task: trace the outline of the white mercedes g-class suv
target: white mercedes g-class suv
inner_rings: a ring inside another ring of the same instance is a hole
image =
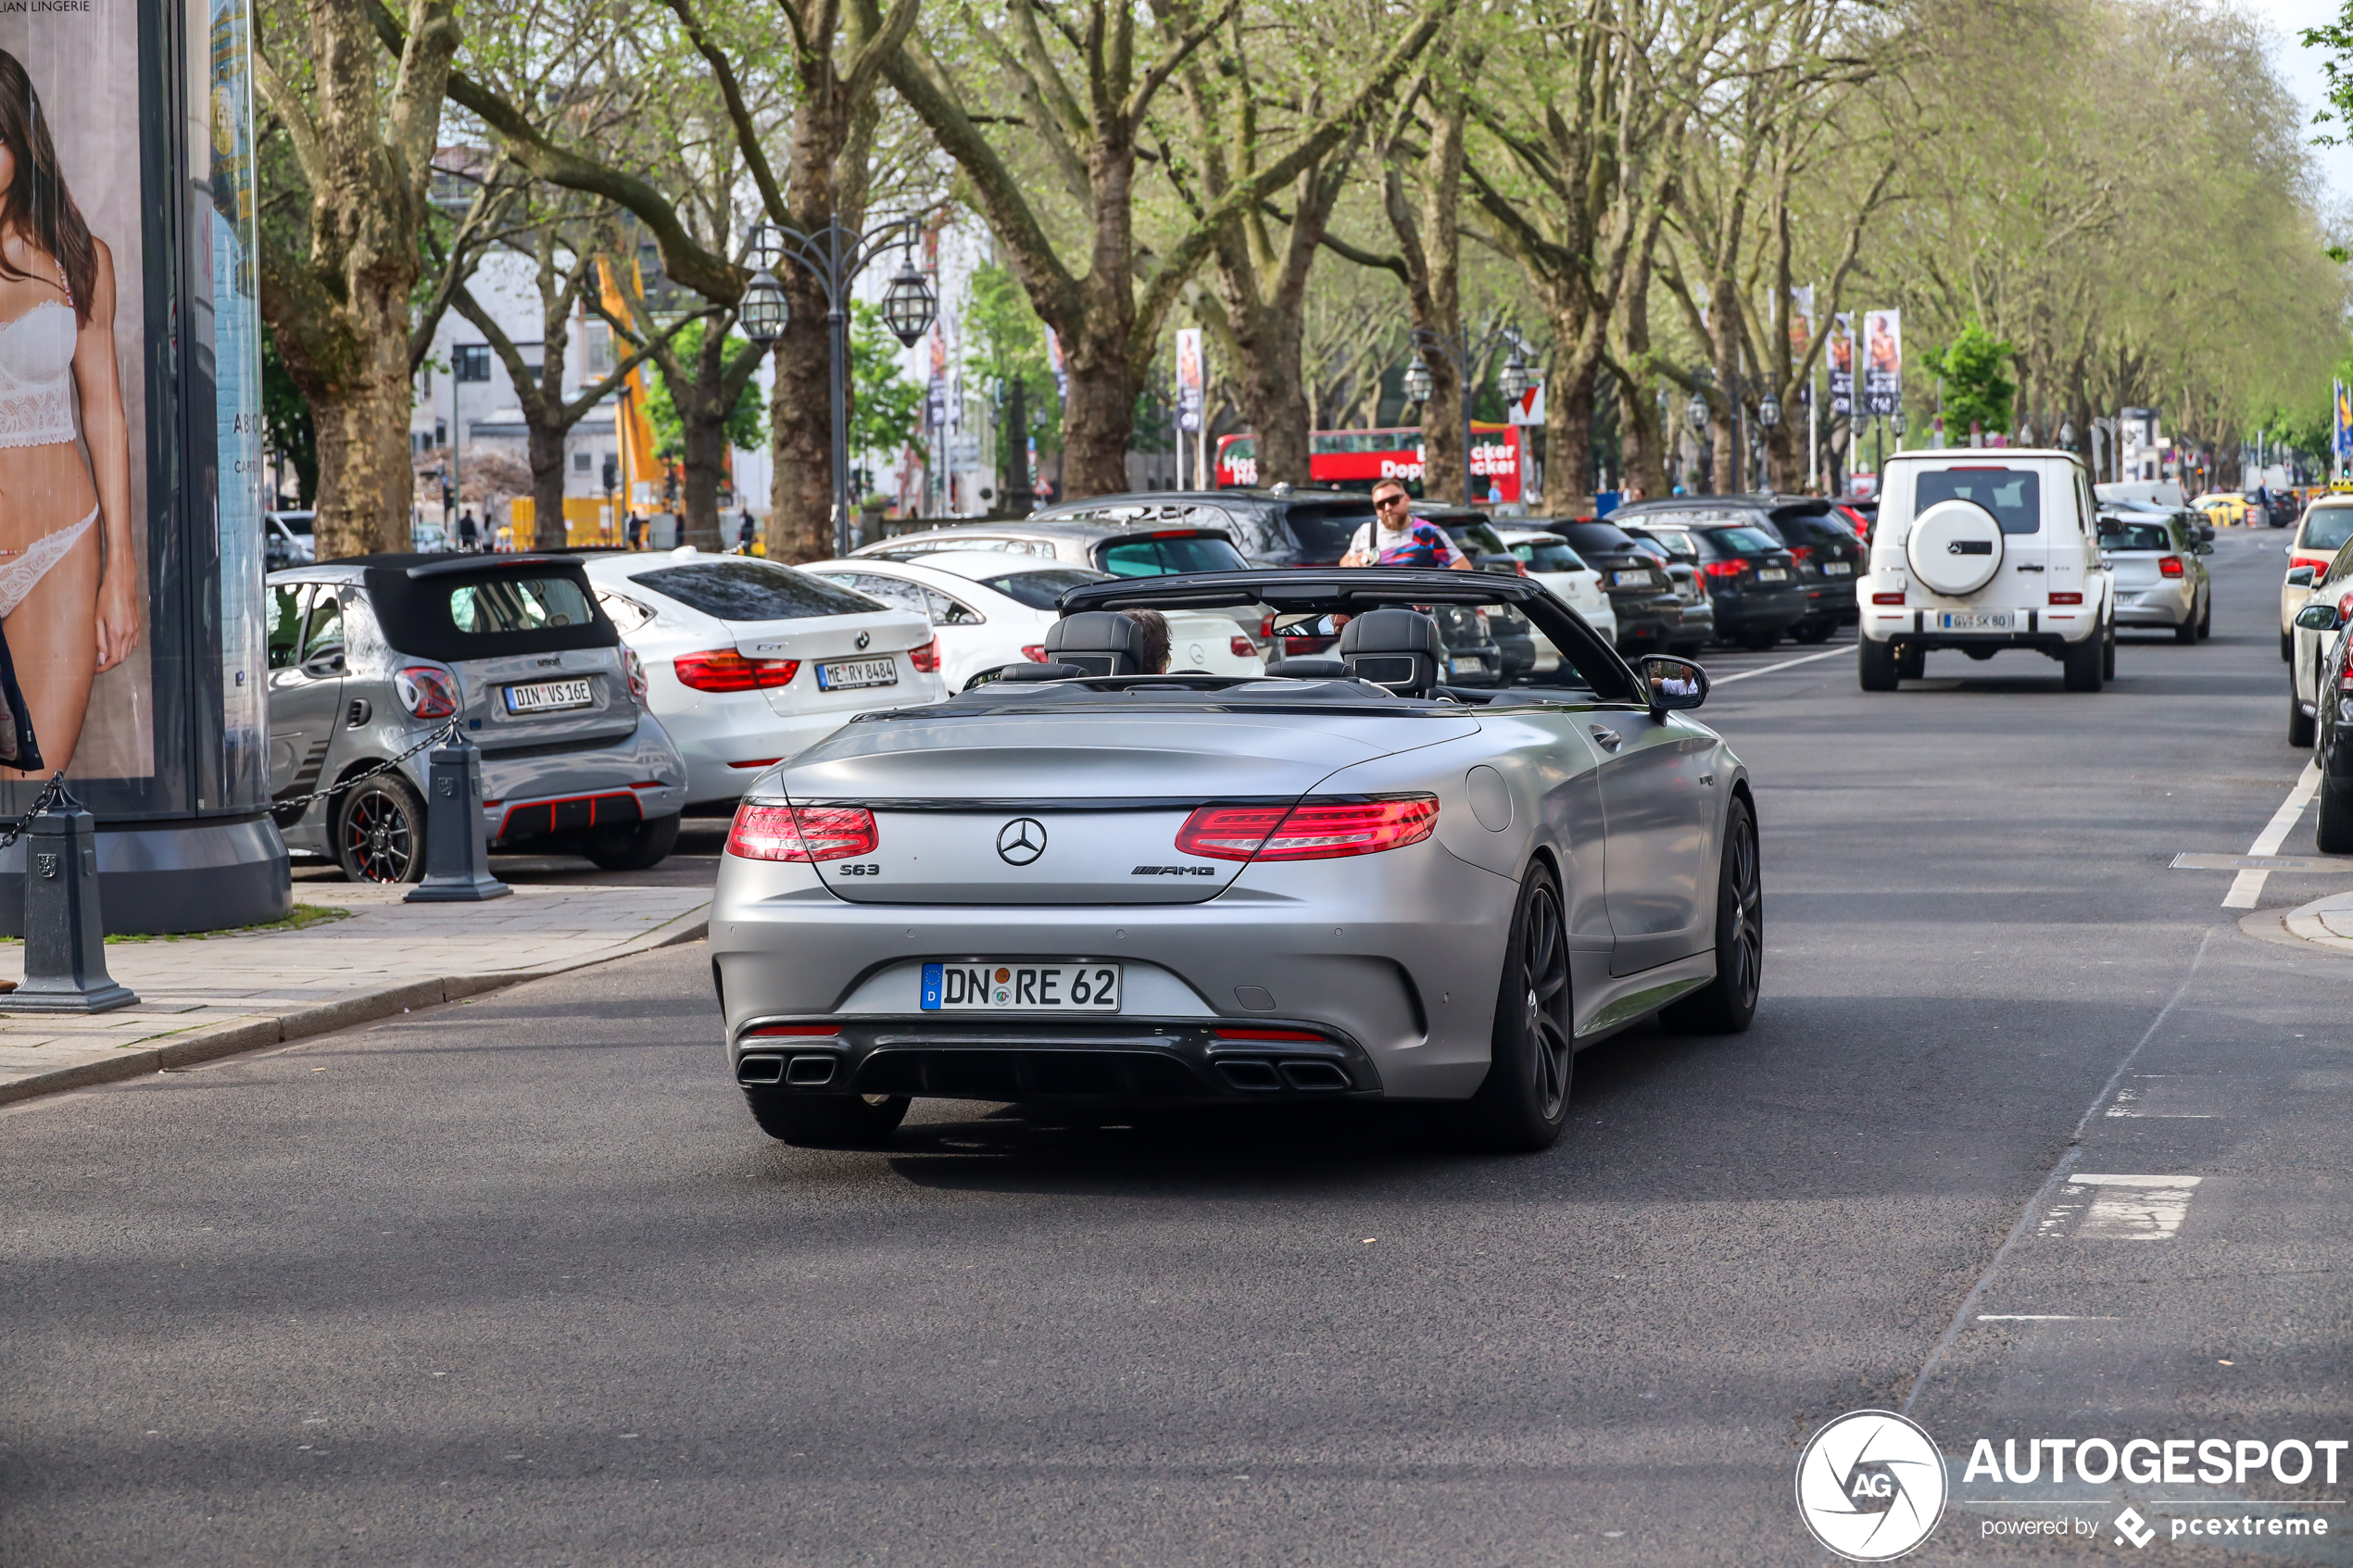
[[[1858,580],[1858,681],[1865,691],[1894,691],[1900,680],[1921,678],[1927,651],[1956,648],[1981,661],[2006,648],[2032,648],[2062,662],[2068,691],[2096,692],[2114,672],[2115,598],[2098,545],[2095,500],[2084,468],[2073,454],[2058,449],[1966,448],[1906,452],[1888,458],[1867,576]]]

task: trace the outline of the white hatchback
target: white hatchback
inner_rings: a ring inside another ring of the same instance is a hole
[[[585,557],[586,572],[601,605],[644,666],[648,705],[666,728],[686,763],[688,806],[735,801],[760,771],[824,738],[859,712],[935,703],[950,693],[939,671],[940,650],[929,621],[794,568],[747,556],[701,554],[689,546],[673,551],[598,553]]]
[[[1540,530],[1517,529],[1497,525],[1494,531],[1511,555],[1523,563],[1524,574],[1538,581],[1578,613],[1592,627],[1615,645],[1618,621],[1603,583],[1602,572],[1589,567],[1562,536]]]
[[[1113,574],[1000,551],[934,552],[905,561],[862,557],[811,563],[803,571],[887,604],[927,616],[939,640],[941,671],[950,691],[961,691],[974,674],[1018,662],[1043,662],[1045,633],[1060,619],[1055,606],[1063,594],[1076,586],[1112,580]],[[1259,647],[1231,616],[1214,612],[1169,611],[1171,669],[1256,676],[1265,671]]]

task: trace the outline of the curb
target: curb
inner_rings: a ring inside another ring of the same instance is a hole
[[[76,1089],[192,1065],[284,1043],[318,1036],[421,1007],[454,1001],[616,960],[699,940],[708,935],[707,913],[655,942],[548,968],[427,979],[218,1030],[192,1039],[125,1050],[118,1056],[35,1074],[0,1085],[0,1106]]]

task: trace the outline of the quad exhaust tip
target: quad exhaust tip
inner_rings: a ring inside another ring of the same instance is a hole
[[[1288,1087],[1297,1091],[1322,1092],[1347,1090],[1354,1086],[1346,1073],[1336,1064],[1323,1061],[1287,1061],[1280,1063],[1244,1059],[1217,1061],[1217,1070],[1232,1088],[1267,1093]]]
[[[781,1056],[766,1055],[747,1055],[739,1059],[736,1069],[738,1084],[747,1085],[774,1085],[782,1081],[786,1060]]]

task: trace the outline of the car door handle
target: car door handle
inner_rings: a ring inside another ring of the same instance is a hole
[[[1593,724],[1590,729],[1594,739],[1604,750],[1614,754],[1617,752],[1623,744],[1623,737],[1612,728]]]

